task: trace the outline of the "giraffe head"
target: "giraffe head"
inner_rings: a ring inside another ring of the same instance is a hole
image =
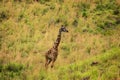
[[[61,32],[68,32],[68,30],[62,25],[60,29],[58,30]]]

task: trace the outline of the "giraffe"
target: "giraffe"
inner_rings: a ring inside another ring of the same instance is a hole
[[[68,32],[68,30],[62,25],[60,29],[59,28],[59,32],[56,40],[54,43],[53,47],[48,50],[45,54],[45,58],[46,60],[45,65],[46,69],[51,62],[51,68],[53,68],[54,64],[55,60],[56,61],[58,54],[58,47],[60,43],[61,39],[61,36],[62,32]]]

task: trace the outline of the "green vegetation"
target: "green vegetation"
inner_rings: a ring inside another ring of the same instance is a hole
[[[64,67],[62,68],[63,72],[65,69],[65,76],[64,74],[59,76],[63,76],[60,78],[68,77],[69,79],[67,80],[73,80],[73,79],[77,80],[81,79],[80,80],[88,79],[93,80],[99,80],[97,79],[104,80],[112,80],[117,79],[116,76],[119,76],[119,71],[120,71],[119,67],[120,63],[119,65],[120,57],[119,58],[120,54],[120,49],[116,48],[114,48],[109,51],[105,53],[98,56],[93,57],[88,60],[86,60],[82,62],[78,62],[68,65],[70,66]],[[93,62],[96,61],[99,63],[92,65],[92,61]],[[60,69],[60,71],[59,74],[61,71]],[[63,78],[62,80],[64,80]]]
[[[70,0],[24,0],[1,0],[0,3],[0,80],[120,80],[120,23],[120,4],[119,0]],[[66,26],[70,33],[63,34],[62,37],[61,43],[59,47],[59,55],[55,63],[55,67],[51,69],[45,70],[44,65],[45,61],[44,58],[44,54],[53,44],[57,36],[58,30],[62,24]]]

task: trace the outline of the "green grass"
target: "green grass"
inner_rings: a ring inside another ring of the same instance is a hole
[[[119,74],[120,70],[119,66],[120,66],[119,62],[120,60],[120,49],[118,48],[113,48],[104,53],[100,55],[93,57],[92,57],[89,59],[87,59],[83,61],[79,61],[75,63],[67,65],[68,66],[60,67],[59,69],[55,69],[58,71],[57,74],[53,74],[56,75],[61,79],[64,80],[80,80],[78,79],[82,80],[87,78],[91,80],[110,80],[119,79],[120,75]],[[94,62],[97,61],[98,63],[99,64],[91,65],[93,61]]]
[[[105,0],[103,1],[97,0],[88,1],[84,0],[72,0],[74,1],[66,0],[57,0],[59,1],[51,0],[38,0],[38,2],[31,0],[25,0],[27,1],[19,0],[18,1],[12,0],[9,1],[3,0],[0,3],[0,80],[119,80],[120,78],[120,40],[119,35],[120,37],[120,5],[119,1],[113,0]],[[61,42],[59,46],[59,55],[55,63],[55,67],[52,69],[50,68],[46,71],[44,67],[45,60],[44,59],[44,54],[48,49],[52,47],[54,42],[56,39],[59,29],[62,24],[66,26],[70,33],[63,33],[62,36]],[[97,61],[97,64],[93,65],[91,64]]]

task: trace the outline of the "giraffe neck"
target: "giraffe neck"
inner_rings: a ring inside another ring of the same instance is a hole
[[[53,47],[57,49],[60,43],[61,39],[61,31],[59,31],[59,33],[55,42],[54,41],[54,46]]]

